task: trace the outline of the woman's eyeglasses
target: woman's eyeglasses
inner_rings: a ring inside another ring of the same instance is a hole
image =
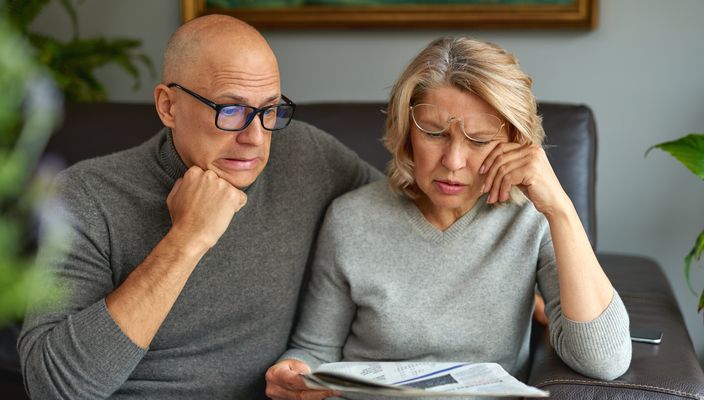
[[[481,113],[469,113],[460,117],[456,116],[452,116],[445,110],[433,104],[418,104],[410,107],[412,119],[417,128],[426,133],[432,135],[439,135],[447,131],[455,120],[459,123],[461,130],[466,137],[473,141],[483,143],[489,142],[493,140],[498,136],[505,124],[498,117],[491,114]]]

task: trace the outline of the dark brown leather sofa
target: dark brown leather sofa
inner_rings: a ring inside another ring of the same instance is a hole
[[[632,327],[652,328],[663,332],[662,344],[658,345],[634,343],[631,368],[618,379],[608,382],[587,378],[572,371],[558,358],[543,336],[536,336],[529,384],[551,391],[552,399],[704,399],[704,375],[698,361],[671,288],[660,267],[652,260],[638,256],[598,253],[599,258],[609,277],[623,299],[629,312]],[[597,138],[594,117],[588,106],[541,103],[540,110],[547,135],[548,155],[559,178],[576,207],[593,245],[597,244],[595,198]],[[67,104],[65,124],[50,141],[46,152],[60,155],[69,165],[86,158],[110,153],[139,144],[162,127],[151,104]],[[364,158],[381,170],[390,157],[381,143],[384,122],[383,103],[319,103],[298,106],[295,117],[318,126],[334,135]],[[4,399],[25,398],[13,343],[17,328],[6,328],[0,334],[0,397]]]

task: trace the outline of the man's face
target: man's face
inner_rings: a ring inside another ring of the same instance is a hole
[[[241,189],[253,183],[265,167],[269,157],[272,132],[262,128],[259,116],[255,118],[245,130],[233,132],[221,130],[215,126],[216,111],[180,89],[172,86],[173,110],[174,117],[172,131],[176,149],[187,167],[196,165],[205,170],[211,170],[234,186]],[[187,74],[188,78],[178,84],[218,104],[239,104],[252,106],[258,108],[279,103],[281,99],[280,82],[277,64],[270,52],[254,50],[241,54],[226,46],[204,52],[208,60],[195,64],[202,70]]]

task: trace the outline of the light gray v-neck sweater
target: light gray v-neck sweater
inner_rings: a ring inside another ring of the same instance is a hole
[[[545,298],[552,343],[561,358],[573,369],[592,378],[612,379],[623,374],[630,364],[631,352],[628,316],[622,301],[615,291],[611,303],[599,318],[585,323],[571,321],[561,314],[556,262],[547,220],[530,203],[497,207],[487,205],[483,196],[471,210],[443,232],[428,223],[413,202],[391,193],[386,180],[373,183],[336,199],[329,209],[320,235],[310,283],[304,300],[302,316],[292,338],[290,348],[282,357],[302,360],[314,368],[321,362],[382,360],[389,361],[406,360],[496,362],[518,379],[525,379],[528,371],[529,341],[536,282]]]

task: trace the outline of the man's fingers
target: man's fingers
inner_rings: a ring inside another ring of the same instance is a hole
[[[232,195],[233,199],[236,203],[236,207],[235,212],[238,212],[241,208],[245,206],[248,198],[246,194],[238,189],[233,187],[236,192]]]
[[[181,186],[182,182],[182,178],[178,178],[180,179],[177,179],[169,194],[168,194],[166,202],[167,202],[167,205],[170,205],[174,196],[175,196]]]

